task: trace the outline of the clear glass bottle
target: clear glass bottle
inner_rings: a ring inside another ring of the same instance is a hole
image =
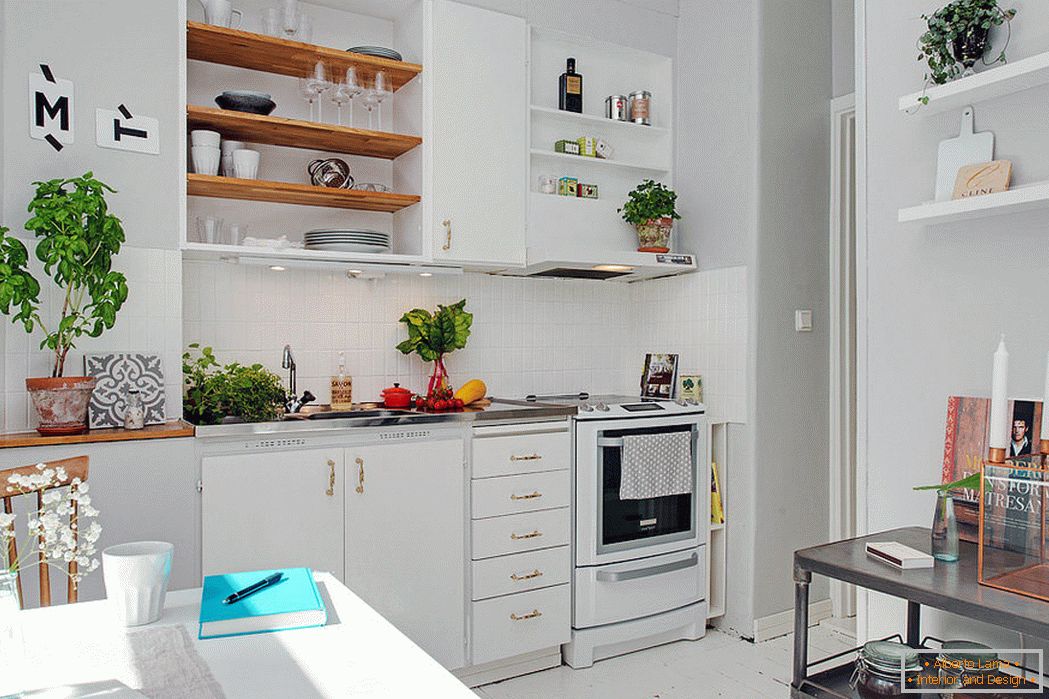
[[[953,499],[949,492],[943,491],[937,491],[937,498],[931,531],[931,545],[933,557],[938,560],[948,562],[956,562],[959,558],[959,541]]]
[[[127,392],[124,420],[124,425],[125,429],[132,430],[143,429],[145,422],[145,415],[140,392],[136,389],[131,389]]]

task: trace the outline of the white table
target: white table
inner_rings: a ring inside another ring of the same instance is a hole
[[[475,694],[329,573],[319,573],[315,576],[328,607],[328,624],[324,627],[219,639],[197,640],[200,589],[169,592],[162,619],[153,625],[185,625],[195,647],[228,697],[456,697],[476,699]],[[120,645],[128,633],[115,623],[105,600],[24,611],[23,628],[28,657],[49,657],[46,666],[31,669],[32,685],[48,687],[112,680],[112,670],[98,665],[99,644]]]

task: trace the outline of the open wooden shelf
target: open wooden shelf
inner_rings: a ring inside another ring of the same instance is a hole
[[[1003,192],[954,200],[928,203],[898,210],[898,219],[899,223],[922,222],[929,224],[939,224],[1032,210],[1049,208],[1049,181],[1036,184],[1022,186]]]
[[[925,92],[917,92],[899,98],[899,111],[909,111],[918,108],[917,113],[931,114],[961,107],[1010,94],[1049,83],[1049,51],[984,71],[975,75],[956,80],[943,85],[929,87]],[[921,105],[919,101],[923,95],[928,98],[928,105]]]
[[[356,66],[361,80],[371,83],[377,70],[385,71],[393,90],[397,90],[421,72],[422,65],[351,53],[346,51],[272,37],[260,34],[195,22],[187,22],[187,58],[295,77],[305,77],[319,60],[323,62],[333,74],[344,73],[347,67]]]
[[[253,180],[196,174],[188,174],[187,195],[194,196],[269,202],[392,213],[421,201],[421,196],[386,192],[375,192],[321,187],[310,185],[262,180]]]
[[[187,110],[187,124],[190,129],[211,129],[220,132],[224,138],[296,148],[311,149],[388,159],[392,160],[422,143],[421,137],[353,128],[344,126],[253,114],[207,107],[188,105]]]

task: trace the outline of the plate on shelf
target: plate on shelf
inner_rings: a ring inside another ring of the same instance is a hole
[[[403,59],[401,54],[395,50],[383,47],[371,46],[357,46],[346,49],[348,52],[377,57],[398,61],[402,61]]]
[[[316,242],[318,243],[307,242],[304,248],[312,250],[346,252],[377,253],[388,253],[391,249],[389,245],[342,242]]]

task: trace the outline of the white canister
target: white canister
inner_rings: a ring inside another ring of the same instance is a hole
[[[257,179],[260,156],[258,151],[246,149],[233,150],[233,163],[235,176],[240,179]]]
[[[144,541],[121,544],[108,547],[102,551],[103,575],[107,598],[118,621],[125,626],[139,626],[157,621],[161,617],[171,572],[173,546],[170,542]]]

